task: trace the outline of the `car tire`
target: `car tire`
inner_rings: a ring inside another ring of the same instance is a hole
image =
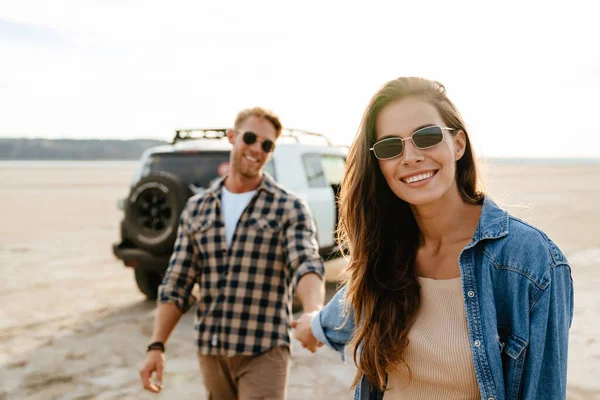
[[[179,218],[187,200],[192,194],[189,188],[185,187],[175,175],[164,172],[157,172],[144,177],[133,187],[125,205],[125,226],[128,237],[135,245],[156,255],[164,255],[172,252],[177,233]]]
[[[122,241],[127,240],[129,235],[128,235],[126,223],[124,219],[122,221],[121,219],[120,227],[121,239]]]
[[[162,274],[155,271],[146,270],[141,268],[135,268],[134,270],[136,283],[139,289],[148,299],[153,301],[157,299],[158,295],[158,288],[162,281]]]

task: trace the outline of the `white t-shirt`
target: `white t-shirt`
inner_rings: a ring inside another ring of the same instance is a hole
[[[239,219],[242,213],[257,190],[241,193],[230,193],[223,185],[222,189],[221,206],[226,233],[226,239],[227,247],[229,248]]]

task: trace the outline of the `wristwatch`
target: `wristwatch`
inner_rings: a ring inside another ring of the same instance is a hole
[[[147,352],[151,351],[152,350],[159,350],[164,353],[165,351],[165,347],[163,342],[154,342],[147,346]]]

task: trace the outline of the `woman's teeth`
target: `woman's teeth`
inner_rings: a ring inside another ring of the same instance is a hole
[[[417,182],[431,177],[436,173],[432,172],[428,172],[430,173],[421,174],[402,179],[404,182],[408,183],[412,183]]]

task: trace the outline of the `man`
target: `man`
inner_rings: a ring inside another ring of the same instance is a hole
[[[289,367],[290,345],[291,304],[294,289],[305,313],[315,312],[322,307],[324,299],[323,264],[318,252],[316,229],[309,210],[303,201],[277,184],[262,168],[270,157],[282,128],[279,118],[269,110],[253,108],[238,113],[233,130],[227,132],[228,139],[233,146],[230,157],[230,171],[204,193],[191,197],[181,215],[178,236],[170,262],[160,289],[153,334],[145,362],[140,372],[145,389],[156,393],[162,390],[162,375],[165,363],[164,345],[183,312],[187,311],[195,301],[191,293],[194,283],[199,282],[200,294],[195,321],[200,368],[209,399],[225,400],[258,398],[285,399]],[[316,345],[307,347],[312,351],[316,350]],[[150,380],[155,372],[155,381]]]

